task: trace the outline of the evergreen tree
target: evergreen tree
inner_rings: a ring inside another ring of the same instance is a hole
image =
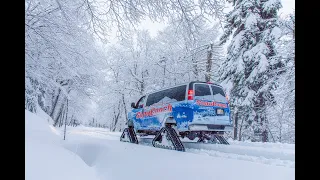
[[[277,11],[282,7],[280,0],[235,0],[233,10],[227,14],[227,23],[225,27],[225,32],[221,39],[222,44],[227,41],[231,34],[233,34],[233,38],[228,48],[227,57],[220,70],[222,75],[220,80],[226,83],[230,83],[232,86],[230,93],[231,101],[231,107],[235,110],[234,114],[235,124],[240,123],[239,132],[239,139],[241,138],[241,134],[246,135],[250,138],[256,133],[262,136],[262,141],[267,141],[267,126],[266,109],[268,105],[274,103],[274,100],[271,91],[274,87],[274,83],[266,83],[273,76],[270,72],[284,65],[276,55],[275,42],[279,37],[282,32],[278,26],[278,20]],[[248,130],[246,133],[244,130]]]

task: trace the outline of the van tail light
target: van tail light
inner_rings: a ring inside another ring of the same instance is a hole
[[[188,90],[188,100],[193,100],[193,90]]]

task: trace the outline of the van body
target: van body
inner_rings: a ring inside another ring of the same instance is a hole
[[[233,127],[228,100],[222,86],[214,83],[209,83],[196,81],[160,90],[155,92],[149,93],[139,99],[137,103],[132,103],[133,109],[128,114],[129,122],[133,124],[135,130],[138,134],[155,135],[167,122],[168,117],[173,117],[176,128],[180,135],[182,135],[186,132],[196,131],[199,132],[204,131],[214,133],[222,133],[226,131],[231,131]]]

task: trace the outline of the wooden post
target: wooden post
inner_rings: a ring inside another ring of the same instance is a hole
[[[64,139],[65,141],[66,131],[67,117],[68,113],[68,98],[67,100],[67,109],[65,121],[64,132]]]

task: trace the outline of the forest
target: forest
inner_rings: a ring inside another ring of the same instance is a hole
[[[131,102],[136,102],[143,94],[174,85],[196,80],[219,83],[224,87],[229,99],[235,131],[227,135],[238,141],[251,140],[256,136],[263,136],[262,141],[295,143],[295,12],[281,17],[278,12],[282,7],[281,0],[164,0],[160,1],[144,0],[25,0],[25,109],[34,112],[43,111],[50,116],[50,123],[55,127],[80,125],[106,128],[112,131],[122,131],[125,127]],[[148,30],[138,28],[140,23],[146,19],[167,25],[153,37]],[[116,37],[116,41],[111,41],[112,37]]]

